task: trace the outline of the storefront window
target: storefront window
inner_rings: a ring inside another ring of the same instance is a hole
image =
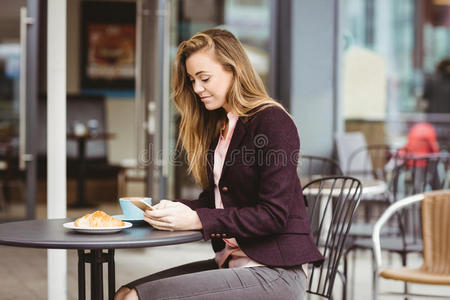
[[[426,113],[428,104],[424,96],[428,76],[435,72],[436,65],[446,57],[450,57],[450,5],[435,5],[434,1],[422,1],[406,0],[402,1],[376,0],[345,0],[344,32],[346,44],[343,65],[343,100],[347,131],[364,131],[368,144],[381,143],[400,145],[404,143],[408,131],[412,124],[422,121],[435,122],[435,118]],[[440,118],[437,127],[443,127],[439,134],[448,133],[449,123],[444,124]],[[444,109],[439,113],[450,113]]]

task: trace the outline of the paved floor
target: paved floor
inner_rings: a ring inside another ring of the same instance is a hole
[[[47,299],[47,251],[42,249],[34,249],[0,246],[0,300],[19,299]],[[116,261],[116,286],[118,287],[132,280],[163,269],[197,260],[212,258],[213,254],[209,242],[197,242],[181,245],[132,250],[128,249],[117,250],[115,255]],[[354,299],[370,300],[372,293],[370,269],[371,270],[370,256],[368,252],[358,252],[357,256]],[[68,279],[68,299],[77,299],[77,256],[76,251],[70,249],[67,253]],[[431,291],[437,294],[450,296],[450,287],[427,287],[416,285],[411,287],[412,291],[421,292]],[[384,281],[380,284],[382,289],[401,291],[403,286],[396,282]],[[119,213],[120,209],[116,206],[99,207],[111,214]],[[341,299],[340,294],[341,285],[338,279],[335,288],[335,299]],[[67,216],[74,217],[82,215],[83,210],[70,210]],[[419,256],[410,259],[411,264],[419,266],[422,262]],[[38,207],[38,218],[45,216],[45,207]],[[391,259],[393,265],[399,265],[399,260],[395,256]],[[382,297],[379,299],[403,299],[398,297]],[[87,277],[87,284],[89,289],[89,277]],[[108,274],[105,268],[104,274]]]

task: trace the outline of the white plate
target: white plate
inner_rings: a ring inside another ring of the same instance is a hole
[[[78,227],[74,225],[74,222],[67,222],[69,223],[64,223],[63,226],[65,228],[74,230],[79,232],[88,233],[95,233],[93,234],[100,233],[112,233],[120,231],[123,229],[132,227],[132,224],[129,222],[124,222],[125,224],[124,226],[116,227],[101,227],[97,228],[85,227]]]
[[[125,222],[125,221],[130,222],[134,224],[139,223],[145,223],[144,219],[143,218],[139,219],[133,219],[127,218],[122,214],[120,215],[113,215],[112,217],[116,218]]]

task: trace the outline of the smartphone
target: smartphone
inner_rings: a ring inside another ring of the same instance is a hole
[[[130,199],[129,201],[135,205],[135,206],[144,211],[147,210],[153,210],[153,207],[147,203],[142,200],[134,199]]]

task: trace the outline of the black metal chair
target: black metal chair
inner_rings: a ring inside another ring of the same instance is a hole
[[[325,177],[334,175],[339,176],[344,175],[338,162],[332,159],[324,157],[319,156],[305,155],[301,155],[299,163],[298,174],[301,180],[303,185],[307,184],[313,180]]]
[[[450,154],[445,153],[422,156],[413,156],[400,158],[396,166],[393,171],[389,189],[390,191],[390,200],[392,204],[405,197],[429,191],[449,188],[450,172]],[[397,214],[396,222],[390,225],[389,230],[381,237],[381,244],[382,250],[399,254],[401,257],[403,267],[407,265],[407,254],[415,252],[422,252],[421,223],[419,203],[408,208]],[[372,251],[373,245],[371,238],[354,240],[348,251],[353,248],[368,250]],[[373,284],[375,284],[376,273],[376,269],[373,263]],[[407,286],[405,282],[404,292],[407,293]]]
[[[345,242],[361,197],[362,186],[359,180],[351,177],[341,176],[333,176],[314,180],[304,186],[303,191],[304,195],[313,236],[316,243],[325,258],[324,264],[317,266],[311,266],[309,271],[307,292],[312,294],[331,299],[335,280],[337,273],[341,276],[345,288],[345,281],[338,269],[344,249]]]

